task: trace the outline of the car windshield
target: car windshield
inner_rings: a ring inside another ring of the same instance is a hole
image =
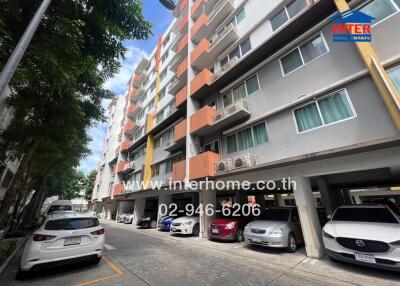
[[[280,221],[288,221],[289,219],[289,209],[268,209],[265,213],[261,214],[257,219],[257,220],[261,220]]]
[[[48,211],[48,213],[58,211],[71,211],[72,209],[71,205],[54,205],[50,206],[50,207]]]
[[[52,220],[47,222],[44,228],[46,230],[74,230],[90,228],[99,226],[99,222],[98,219],[94,218],[68,218],[70,219],[66,219]]]
[[[399,223],[390,211],[385,208],[381,208],[356,207],[352,208],[338,208],[334,214],[332,221],[343,221],[362,222],[385,223],[394,223],[398,224]]]

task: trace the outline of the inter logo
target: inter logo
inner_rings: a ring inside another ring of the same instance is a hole
[[[374,18],[366,14],[355,9],[351,9],[335,15],[331,19],[333,22],[333,42],[372,42],[371,28],[371,24]]]

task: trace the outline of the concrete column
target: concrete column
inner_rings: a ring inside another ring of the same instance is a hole
[[[160,194],[158,198],[158,207],[157,222],[161,219],[160,212],[160,206],[162,205],[166,205],[168,209],[172,201],[172,195],[162,194]]]
[[[282,207],[285,206],[285,202],[283,198],[282,199],[282,194],[276,194],[274,195],[275,197],[276,202],[278,206],[278,207]]]
[[[321,196],[321,200],[326,210],[327,214],[328,215],[332,215],[336,208],[346,203],[346,198],[343,197],[343,192],[342,194],[341,190],[335,189],[330,188],[330,187],[327,183],[324,177],[318,177],[317,180],[318,188],[320,192]]]
[[[314,197],[312,191],[310,181],[308,178],[302,177],[293,177],[296,184],[293,188],[295,199],[299,214],[306,250],[307,256],[313,258],[320,259],[324,254],[324,246],[322,238],[322,233],[320,223],[315,205]]]
[[[203,190],[199,192],[200,199],[200,203],[202,207],[202,209],[200,213],[200,232],[199,236],[202,238],[207,238],[208,236],[208,226],[211,221],[215,218],[216,194],[214,190],[206,189],[208,190]],[[213,215],[211,216],[207,216],[206,211],[207,205],[213,206],[214,210]]]
[[[263,194],[257,194],[256,196],[255,194],[256,202],[259,206],[260,204],[260,208],[261,212],[265,211],[267,206],[265,198],[265,195]]]
[[[133,223],[135,224],[138,219],[139,218],[144,215],[146,200],[146,198],[137,198],[136,200],[135,198],[134,209],[134,214]]]
[[[111,220],[111,204],[107,204],[106,207],[107,212],[106,215],[107,220]]]

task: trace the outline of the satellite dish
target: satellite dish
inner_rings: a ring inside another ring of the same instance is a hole
[[[176,6],[173,0],[159,0],[162,5],[167,9],[172,11],[175,10]]]

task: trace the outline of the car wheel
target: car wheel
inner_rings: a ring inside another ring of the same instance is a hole
[[[236,241],[239,242],[243,242],[244,240],[243,230],[242,229],[238,229],[236,233]]]
[[[152,222],[151,220],[150,227],[153,229],[157,228],[157,221],[153,220]]]
[[[288,241],[288,246],[287,248],[288,252],[292,253],[296,251],[297,249],[297,242],[294,234],[291,232],[290,234],[289,232]]]
[[[192,235],[195,236],[199,236],[199,224],[195,224],[193,227]]]
[[[100,262],[102,257],[100,256],[101,257],[97,257],[93,259],[93,263],[95,264],[99,264]]]

